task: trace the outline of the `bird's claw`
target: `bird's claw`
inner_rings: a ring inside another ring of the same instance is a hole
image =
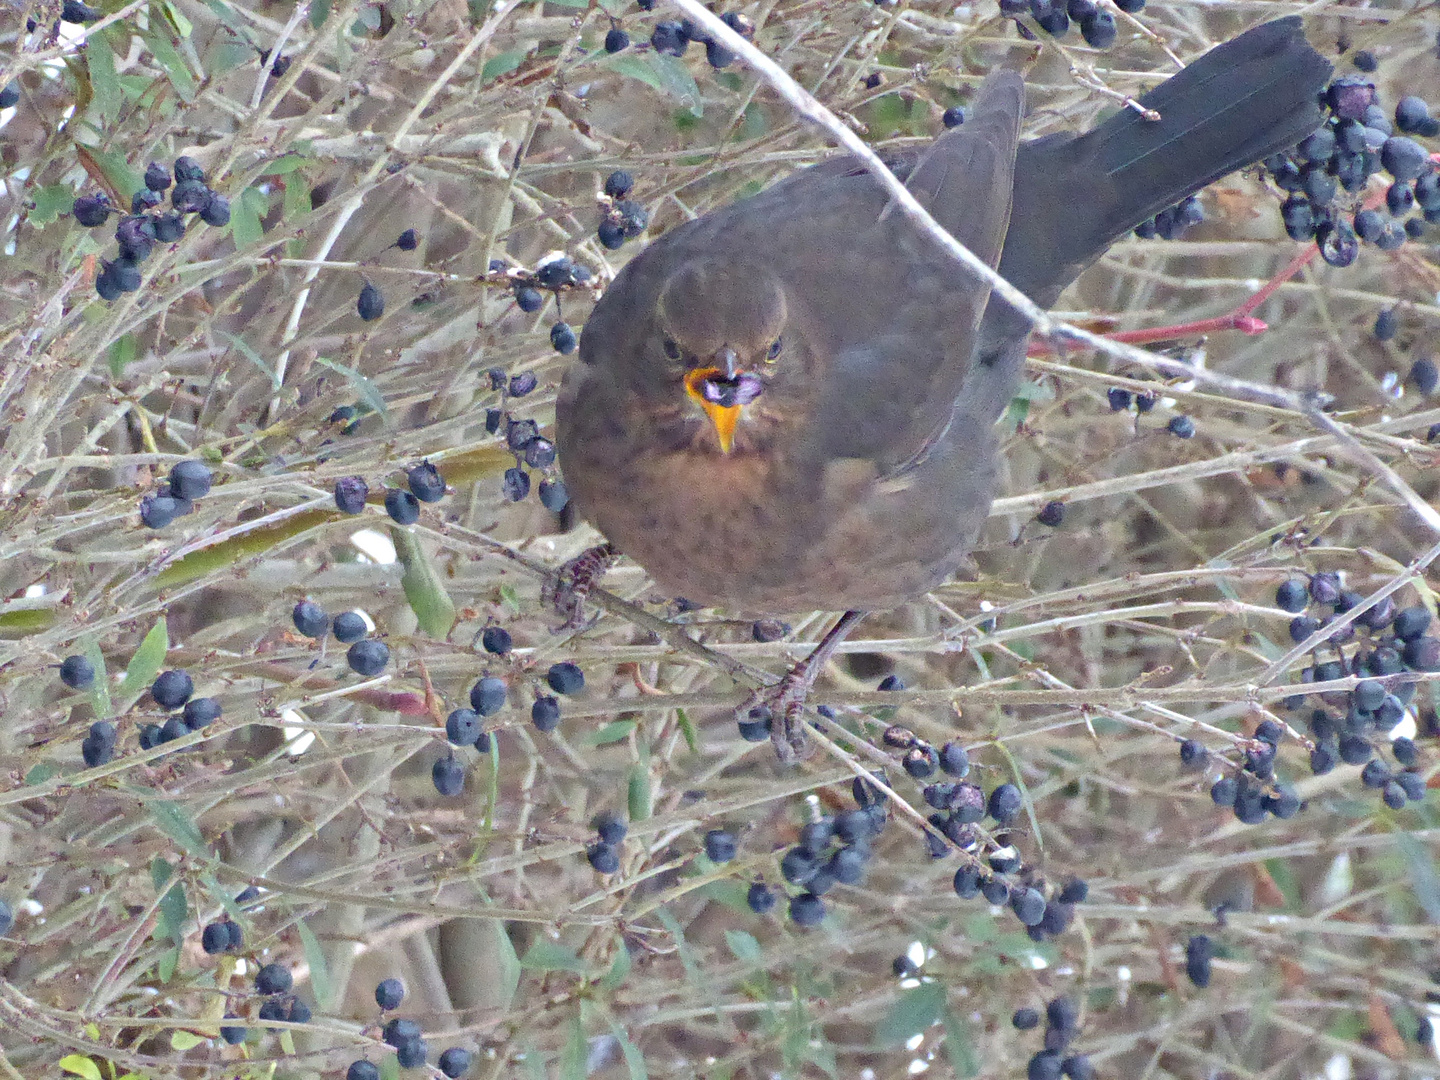
[[[598,581],[618,557],[618,552],[610,543],[603,543],[586,551],[559,566],[541,587],[541,603],[552,606],[565,620],[559,630],[576,630],[584,624],[584,601]]]

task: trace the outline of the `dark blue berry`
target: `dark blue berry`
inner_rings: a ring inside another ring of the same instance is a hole
[[[374,639],[367,639],[352,644],[347,651],[347,664],[355,673],[364,677],[373,677],[380,674],[388,664],[390,651],[384,643]]]

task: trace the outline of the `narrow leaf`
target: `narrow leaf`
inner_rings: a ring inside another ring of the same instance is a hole
[[[699,88],[689,70],[678,58],[665,54],[652,52],[645,59],[656,73],[665,92],[672,96],[696,118],[703,116],[703,106]]]
[[[559,1080],[585,1080],[588,1055],[588,1045],[579,1016],[575,1015],[568,1024],[568,1035],[560,1057],[558,1073]]]
[[[499,53],[489,58],[482,67],[481,82],[483,84],[516,70],[523,62],[528,54],[524,49]],[[554,0],[566,6],[587,6],[589,0],[582,0],[578,5],[567,0]]]
[[[103,125],[107,125],[117,117],[122,103],[122,93],[115,69],[115,56],[109,38],[113,27],[88,36],[85,50],[87,67],[94,98],[94,103],[100,115]],[[120,192],[124,196],[134,195],[134,190]]]
[[[58,1063],[62,1070],[73,1075],[81,1077],[85,1080],[101,1080],[101,1074],[97,1065],[89,1057],[79,1054],[71,1054],[62,1058]]]
[[[132,657],[119,690],[119,697],[124,698],[132,697],[151,685],[162,667],[169,643],[166,620],[162,615],[142,641]]]
[[[212,854],[200,831],[186,813],[175,804],[165,800],[154,800],[147,803],[147,809],[159,828],[187,853],[201,859],[210,860]]]
[[[652,802],[652,794],[651,781],[648,768],[644,762],[637,762],[631,766],[628,782],[628,808],[630,820],[637,822],[647,820],[651,816]]]
[[[928,982],[904,993],[887,1014],[876,1026],[875,1041],[880,1047],[891,1047],[903,1044],[913,1036],[925,1031],[941,1018],[945,1005],[945,986],[938,982]]]
[[[521,966],[531,970],[554,971],[568,971],[576,973],[584,973],[587,969],[585,964],[572,949],[547,938],[541,937],[536,939],[520,962]]]
[[[642,1052],[628,1038],[626,1032],[617,1024],[612,1024],[612,1033],[619,1045],[625,1060],[631,1080],[648,1080],[648,1074],[645,1066]]]
[[[1416,899],[1432,923],[1440,923],[1440,878],[1431,853],[1408,833],[1402,832],[1397,835],[1398,846],[1408,866]]]
[[[332,996],[332,983],[325,954],[319,941],[303,919],[296,921],[296,928],[310,971],[310,979],[317,1004],[323,1011],[330,1008]]]
[[[416,615],[420,630],[434,638],[444,641],[455,624],[456,609],[418,536],[409,530],[397,526],[390,529],[391,538],[395,546],[398,560],[404,568],[401,583],[408,602]]]

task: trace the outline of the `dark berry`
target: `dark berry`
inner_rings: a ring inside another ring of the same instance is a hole
[[[458,796],[464,788],[465,770],[462,764],[451,755],[436,760],[432,767],[432,781],[436,790],[440,795],[448,797]]]
[[[539,310],[544,305],[544,296],[542,292],[532,286],[519,286],[515,291],[515,301],[522,311],[532,313]]]
[[[419,501],[429,503],[438,502],[443,498],[446,488],[445,482],[434,465],[427,461],[408,469],[407,480],[411,492]]]
[[[1285,581],[1277,589],[1275,596],[1276,605],[1286,612],[1295,613],[1305,610],[1308,600],[1308,592],[1305,581],[1293,578]]]
[[[470,709],[460,708],[454,710],[447,716],[445,728],[447,740],[454,745],[473,745],[482,730],[479,715]]]
[[[217,955],[229,950],[231,938],[227,923],[217,921],[206,925],[202,932],[201,942],[203,951],[209,955]]]
[[[1429,154],[1422,145],[1405,136],[1395,136],[1385,140],[1380,150],[1380,164],[1395,180],[1405,180],[1414,179],[1429,171],[1431,167]]]
[[[707,831],[704,838],[704,846],[707,857],[714,863],[723,864],[733,860],[738,850],[738,841],[732,833],[719,829]]]
[[[797,926],[806,927],[812,927],[822,922],[825,914],[824,901],[818,896],[811,892],[803,892],[792,898],[789,904],[789,915],[791,919]]]
[[[166,670],[158,675],[151,687],[151,695],[154,701],[163,708],[173,709],[182,707],[193,693],[193,680],[185,670]]]
[[[404,251],[410,251],[418,248],[418,235],[416,229],[410,228],[403,231],[399,236],[395,242],[395,246]]]
[[[1421,357],[1413,363],[1408,377],[1409,381],[1420,393],[1428,395],[1434,392],[1440,380],[1440,371],[1433,360],[1427,357]]]
[[[254,985],[257,993],[265,995],[273,995],[289,993],[293,986],[293,977],[288,969],[277,963],[269,963],[259,968],[256,973]]]
[[[657,52],[677,57],[683,56],[690,42],[681,24],[672,20],[663,20],[656,23],[650,39],[650,44]]]
[[[307,637],[315,639],[323,638],[329,630],[330,616],[317,604],[307,599],[297,603],[292,610],[292,620],[298,632]]]
[[[947,129],[957,127],[963,124],[966,117],[964,109],[958,106],[954,106],[946,109],[941,116],[943,126]]]
[[[177,182],[170,194],[171,204],[175,211],[182,214],[203,211],[210,201],[212,193],[203,181],[191,180],[180,176],[177,166]]]
[[[1023,926],[1037,926],[1044,917],[1046,905],[1045,897],[1034,887],[1013,893],[1010,901],[1012,910]]]
[[[222,1025],[219,1030],[222,1039],[229,1045],[237,1045],[245,1041],[247,1030],[244,1026]],[[371,1078],[363,1076],[359,1077],[351,1077],[347,1075],[347,1080],[371,1080]],[[232,1013],[226,1013],[225,1019],[240,1019]],[[374,1079],[378,1080],[378,1070]]]
[[[987,810],[991,817],[1002,825],[1010,823],[1019,813],[1023,805],[1023,797],[1019,789],[1013,784],[1006,783],[998,786],[991,792],[987,804]]]
[[[1215,805],[1222,807],[1233,807],[1237,796],[1238,784],[1234,778],[1228,777],[1222,777],[1213,784],[1210,791],[1210,795]]]
[[[221,716],[222,710],[218,700],[206,696],[205,698],[192,698],[186,703],[182,712],[182,720],[191,731],[200,730]]]
[[[213,227],[222,227],[228,224],[231,218],[231,210],[228,198],[212,191],[199,211],[199,216],[204,223]],[[359,307],[363,318],[365,307],[363,290]],[[376,318],[383,309],[383,299],[380,299],[380,309],[374,315],[367,318]]]
[[[1188,769],[1195,769],[1203,767],[1208,757],[1208,752],[1202,743],[1193,739],[1185,739],[1180,746],[1180,757],[1183,766]]]
[[[1193,421],[1189,416],[1178,415],[1171,418],[1166,429],[1173,435],[1182,439],[1192,438],[1195,433],[1195,426]]]
[[[350,611],[339,614],[334,617],[331,631],[337,640],[345,644],[351,644],[363,638],[368,631],[368,627],[363,617],[358,612]]]
[[[970,763],[965,749],[959,744],[952,741],[944,744],[939,753],[939,764],[942,771],[951,776],[962,778],[966,776],[970,770]]]
[[[482,678],[471,688],[469,696],[471,707],[479,716],[486,717],[498,712],[506,703],[508,691],[507,684],[500,678],[488,676]]]
[[[583,690],[585,683],[583,672],[577,665],[571,662],[559,662],[549,668],[546,675],[546,682],[552,690],[561,695],[574,695]]]
[[[1130,391],[1122,388],[1113,387],[1106,391],[1110,409],[1117,412],[1127,410],[1132,402],[1132,395]]]
[[[92,195],[82,195],[74,200],[71,210],[72,215],[79,224],[88,228],[95,228],[105,225],[113,208],[103,192]]]
[[[523,500],[530,490],[530,477],[525,471],[517,466],[506,469],[502,478],[502,493],[508,501],[517,502]]]
[[[1044,505],[1036,515],[1037,522],[1045,527],[1057,528],[1063,523],[1065,507],[1064,502],[1057,500],[1051,500]]]
[[[363,511],[368,493],[368,486],[362,477],[355,476],[337,479],[334,490],[334,499],[337,507],[343,514],[358,514]]]
[[[604,48],[606,52],[612,54],[620,52],[630,46],[630,38],[628,33],[618,27],[612,27],[607,33],[604,40]]]
[[[71,689],[80,690],[86,689],[93,684],[95,676],[94,667],[86,657],[81,655],[73,655],[66,658],[59,666],[59,674],[62,682]]]
[[[417,1038],[405,1042],[396,1047],[397,1062],[401,1068],[418,1068],[425,1063],[428,1052],[428,1046],[424,1039]]]
[[[754,913],[763,915],[773,910],[777,901],[775,894],[769,887],[762,882],[756,881],[751,884],[747,892],[747,904]]]
[[[623,170],[617,170],[608,175],[604,183],[604,191],[606,195],[614,199],[623,199],[629,194],[633,187],[633,179],[630,173]]]
[[[438,1061],[439,1070],[448,1078],[458,1078],[469,1070],[471,1063],[471,1052],[459,1047],[452,1047],[442,1052]]]
[[[366,282],[359,294],[357,301],[357,312],[363,321],[373,321],[381,317],[384,311],[384,300],[383,295],[378,288],[371,283]]]
[[[531,707],[531,719],[536,729],[542,732],[553,731],[559,724],[561,717],[561,710],[558,700],[554,696],[539,696]]]
[[[384,500],[385,509],[389,515],[397,524],[406,525],[415,523],[419,517],[419,504],[415,496],[408,491],[397,488],[387,488]]]
[[[422,1033],[420,1026],[413,1020],[401,1018],[393,1018],[385,1026],[381,1035],[384,1042],[394,1048],[398,1048],[401,1044],[420,1040]],[[394,983],[400,991],[403,998],[403,987],[399,987],[399,980],[387,979],[381,985],[388,983]],[[377,1004],[379,1000],[379,986],[377,986]],[[382,1004],[382,1009],[386,1007]]]
[[[347,664],[355,673],[364,677],[372,677],[380,674],[388,664],[390,651],[383,642],[373,639],[367,639],[353,643],[347,651]]]
[[[550,341],[553,349],[564,356],[573,352],[577,346],[578,340],[572,327],[564,321],[553,324],[550,330]]]
[[[1033,1055],[1027,1065],[1027,1080],[1060,1080],[1062,1073],[1062,1062],[1058,1051],[1046,1049]]]
[[[587,850],[587,858],[593,869],[602,874],[614,874],[620,869],[620,861],[617,849],[613,846],[602,841],[591,845]]]

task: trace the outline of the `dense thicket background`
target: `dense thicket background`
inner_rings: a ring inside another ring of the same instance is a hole
[[[544,572],[598,539],[586,526],[500,494],[510,455],[485,426],[493,368],[539,376],[539,390],[505,407],[548,426],[563,365],[548,341],[556,306],[524,315],[489,263],[527,269],[557,249],[593,270],[598,291],[644,238],[612,253],[595,243],[602,178],[623,166],[652,217],[649,236],[825,156],[827,145],[746,68],[599,48],[614,19],[640,44],[674,10],[625,2],[236,4],[225,0],[136,0],[87,28],[55,24],[58,4],[0,11],[0,83],[19,75],[19,103],[2,114],[4,255],[0,280],[0,893],[17,915],[0,946],[0,1075],[188,1077],[337,1077],[357,1056],[382,1061],[371,991],[382,976],[400,976],[432,1046],[476,1049],[475,1076],[1020,1076],[1041,1038],[1011,1029],[1011,1011],[1068,993],[1084,1006],[1079,1047],[1106,1077],[1434,1076],[1435,1050],[1413,1039],[1440,971],[1435,799],[1391,812],[1348,766],[1311,778],[1302,742],[1286,738],[1278,769],[1307,802],[1296,817],[1247,828],[1209,801],[1207,774],[1181,772],[1176,740],[1193,735],[1233,763],[1238,740],[1269,714],[1305,726],[1280,700],[1311,658],[1295,655],[1273,591],[1287,577],[1333,569],[1363,595],[1400,580],[1397,602],[1435,607],[1428,561],[1437,538],[1404,499],[1435,496],[1434,405],[1403,381],[1440,322],[1434,243],[1424,240],[1337,271],[1316,261],[1264,305],[1265,335],[1216,334],[1191,361],[1257,382],[1332,393],[1336,418],[1372,459],[1293,412],[1172,381],[1153,413],[1111,412],[1105,391],[1155,378],[1082,351],[1036,360],[1008,425],[1006,486],[968,578],[863,626],[816,693],[873,742],[891,716],[930,740],[967,744],[986,787],[1010,779],[1027,793],[1019,851],[1052,887],[1079,875],[1091,889],[1068,933],[1037,946],[1010,915],[950,891],[958,856],[932,861],[911,818],[895,815],[863,885],[835,889],[825,924],[808,932],[745,908],[744,887],[759,876],[778,887],[777,858],[810,815],[849,807],[850,763],[825,753],[785,771],[767,745],[740,742],[731,713],[745,690],[658,620],[774,673],[824,630],[826,615],[791,612],[785,643],[754,643],[749,622],[679,609],[629,563],[612,570],[594,627],[564,634],[538,598]],[[1184,58],[1297,4],[1160,2],[1120,20],[1121,43],[1100,54],[1069,37],[1027,44],[989,1],[762,0],[745,6],[759,46],[877,146],[927,139],[999,61],[1027,66],[1034,134],[1083,123],[1158,80]],[[1177,242],[1124,240],[1064,298],[1065,313],[1109,329],[1221,314],[1292,258],[1273,187],[1237,175],[1204,194],[1209,220]],[[67,216],[74,196],[103,189],[128,200],[146,163],[193,155],[232,204],[232,222],[156,248],[140,291],[108,305],[92,282],[115,242]],[[1375,53],[1383,99],[1440,93],[1435,13],[1418,5],[1307,5],[1312,40],[1346,72],[1357,49]],[[482,673],[511,680],[490,756],[467,751],[464,793],[445,799],[430,783],[444,716]],[[410,529],[338,514],[328,496],[337,477],[362,474],[376,492],[428,457],[453,488]],[[186,667],[225,716],[173,753],[137,749],[137,726],[161,715],[144,690],[157,667]],[[291,607],[307,595],[333,612],[362,608],[393,651],[384,676],[364,681],[289,624]],[[252,1018],[255,962],[285,963],[316,1017],[306,1026],[227,1047],[215,1034],[226,1010]],[[182,457],[211,462],[217,485],[191,515],[156,533],[139,525],[138,501]],[[552,735],[534,731],[528,709],[547,667],[577,661],[588,682]],[[583,857],[592,815],[608,808],[633,819],[619,874],[599,877]],[[79,742],[99,709],[118,720],[120,756],[87,771]],[[75,652],[103,659],[105,696],[67,691],[52,666]],[[205,956],[199,928],[230,910],[245,929],[243,957]],[[1183,943],[1204,931],[1220,949],[1208,991],[1185,980]],[[698,855],[704,830],[725,826],[741,837],[740,858],[720,868]],[[475,636],[488,623],[506,626],[518,645],[506,660],[484,656]],[[355,302],[367,279],[384,293],[385,316],[362,323]],[[563,317],[579,328],[596,293],[564,295]],[[1398,305],[1398,336],[1375,340],[1376,314]],[[895,979],[892,959],[923,958],[922,981]],[[1068,508],[1058,530],[1032,521],[1054,499]],[[1165,432],[1175,414],[1194,418],[1189,441]],[[916,806],[919,788],[893,767],[890,780]],[[389,248],[404,228],[418,230],[416,251]],[[359,409],[354,429],[329,419],[341,405]],[[261,903],[233,906],[246,885],[263,886]],[[1434,711],[1424,682],[1411,720]],[[892,671],[909,689],[874,692]],[[291,60],[275,78],[260,53]]]

